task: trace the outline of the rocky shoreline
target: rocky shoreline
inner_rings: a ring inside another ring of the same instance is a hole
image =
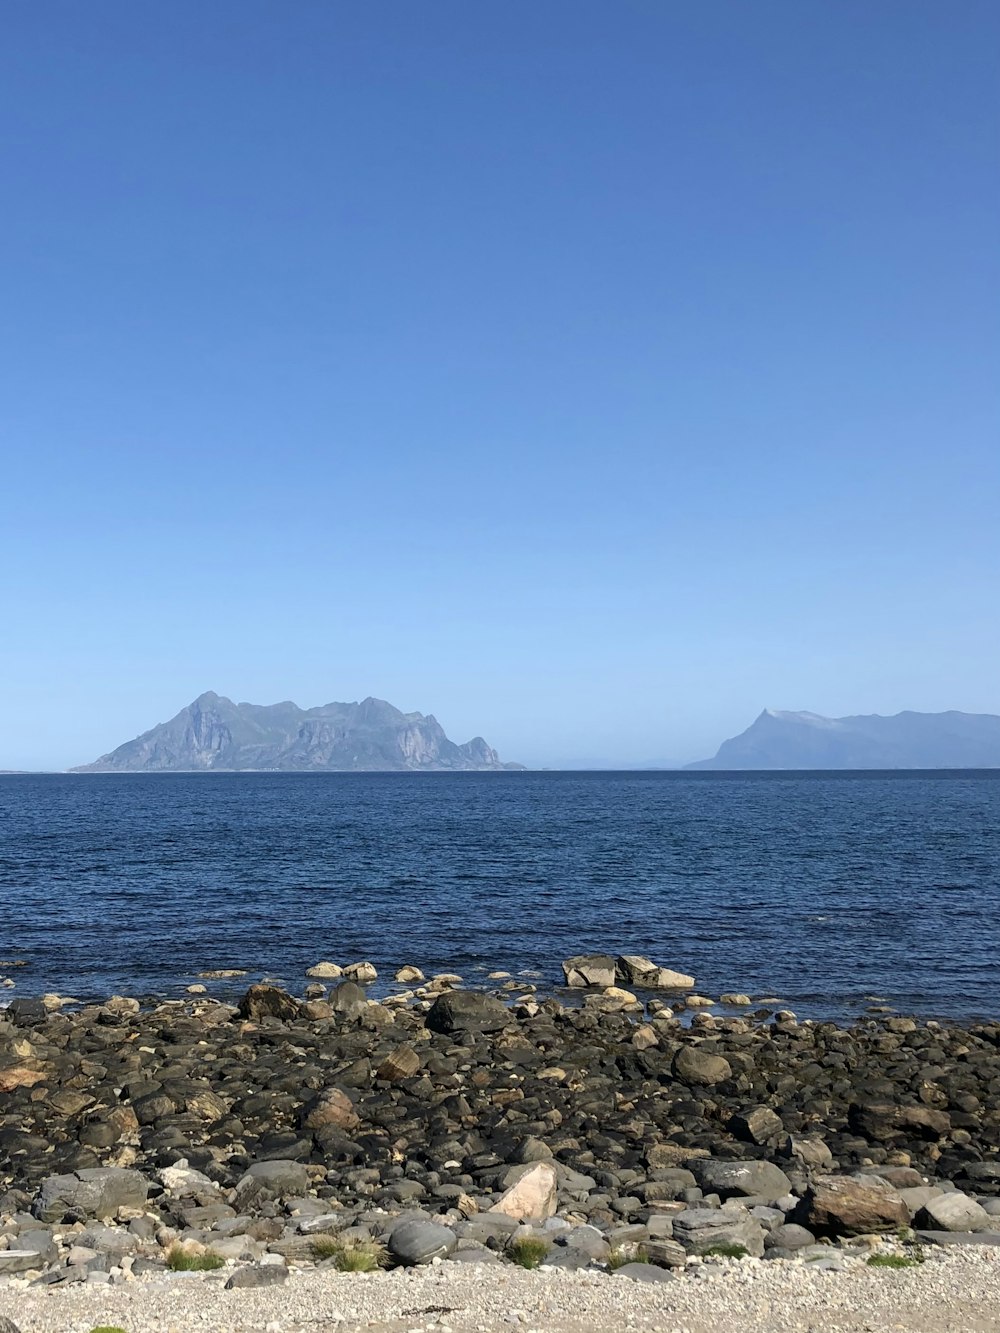
[[[169,1281],[178,1268],[202,1268],[232,1291],[278,1284],[311,1269],[511,1263],[669,1286],[708,1266],[786,1263],[818,1272],[887,1261],[916,1265],[932,1246],[1000,1246],[1000,1022],[959,1026],[886,1015],[846,1027],[806,1021],[733,994],[722,1017],[713,999],[692,995],[693,979],[640,958],[567,959],[565,992],[542,995],[529,983],[495,973],[492,993],[462,989],[460,978],[399,971],[399,993],[372,1001],[362,983],[375,981],[370,965],[317,964],[300,998],[272,985],[251,985],[237,1007],[212,998],[209,974],[187,999],[144,1007],[129,997],[73,1008],[56,996],[17,1000],[0,1013],[0,1292]]]

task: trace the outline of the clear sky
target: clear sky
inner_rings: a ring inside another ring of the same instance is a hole
[[[172,714],[206,688],[251,702],[351,700],[373,694],[437,716],[457,741],[481,732],[507,757],[535,765],[638,764],[703,758],[767,706],[835,714],[947,708],[1000,712],[1000,96],[1000,7],[995,0],[363,0],[7,3],[0,46],[0,767],[59,767],[88,760]]]

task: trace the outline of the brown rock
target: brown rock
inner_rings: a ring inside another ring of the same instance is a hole
[[[0,1070],[0,1092],[10,1092],[21,1087],[32,1087],[37,1084],[45,1081],[46,1077],[44,1073],[21,1066]]]
[[[414,1077],[421,1067],[420,1057],[411,1045],[403,1044],[390,1053],[382,1062],[376,1071],[375,1077],[380,1080],[391,1082],[397,1082]]]
[[[356,1129],[362,1123],[349,1097],[340,1088],[330,1088],[321,1093],[305,1110],[301,1119],[302,1128],[315,1130],[331,1125],[346,1132]]]
[[[845,1235],[889,1232],[909,1225],[910,1217],[904,1202],[896,1190],[877,1177],[859,1175],[847,1176],[828,1176],[815,1178],[796,1210],[795,1219],[818,1234]]]
[[[240,1016],[250,1021],[256,1022],[268,1017],[272,1017],[286,1021],[298,1018],[302,1008],[301,1004],[286,992],[275,986],[261,984],[251,986],[243,996],[238,1007]]]

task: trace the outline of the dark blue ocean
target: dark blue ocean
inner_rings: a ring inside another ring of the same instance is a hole
[[[202,969],[235,967],[302,986],[304,968],[319,960],[374,962],[384,976],[403,963],[460,973],[473,983],[493,969],[537,972],[543,982],[559,980],[561,959],[579,951],[632,952],[695,975],[702,994],[739,990],[782,998],[801,1016],[855,1018],[878,996],[904,1011],[939,1017],[997,1017],[1000,940],[1000,772],[828,774],[612,773],[0,776],[0,960],[26,959],[1,999],[53,990],[85,998],[117,992],[178,994]]]

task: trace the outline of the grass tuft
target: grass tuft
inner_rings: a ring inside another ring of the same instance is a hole
[[[925,1261],[922,1251],[916,1250],[910,1255],[892,1255],[874,1254],[868,1257],[866,1261],[867,1266],[875,1268],[902,1269],[918,1266]]]
[[[612,1272],[630,1263],[649,1263],[648,1252],[639,1244],[623,1244],[612,1247],[606,1262],[607,1270]]]
[[[178,1272],[213,1271],[224,1266],[225,1261],[221,1256],[210,1251],[200,1255],[189,1254],[177,1244],[169,1250],[167,1257],[167,1267],[173,1271]]]
[[[749,1251],[742,1244],[718,1244],[704,1251],[704,1257],[721,1257],[737,1259],[742,1259],[749,1256]]]
[[[92,1329],[89,1333],[127,1333],[126,1329],[116,1326],[100,1326]]]
[[[382,1243],[373,1239],[347,1238],[318,1234],[313,1240],[311,1246],[314,1257],[319,1261],[332,1259],[336,1270],[343,1272],[373,1272],[385,1267],[387,1251]]]
[[[512,1262],[526,1269],[535,1269],[542,1263],[548,1254],[551,1247],[548,1241],[539,1237],[519,1237],[511,1240],[507,1247],[507,1253]]]

